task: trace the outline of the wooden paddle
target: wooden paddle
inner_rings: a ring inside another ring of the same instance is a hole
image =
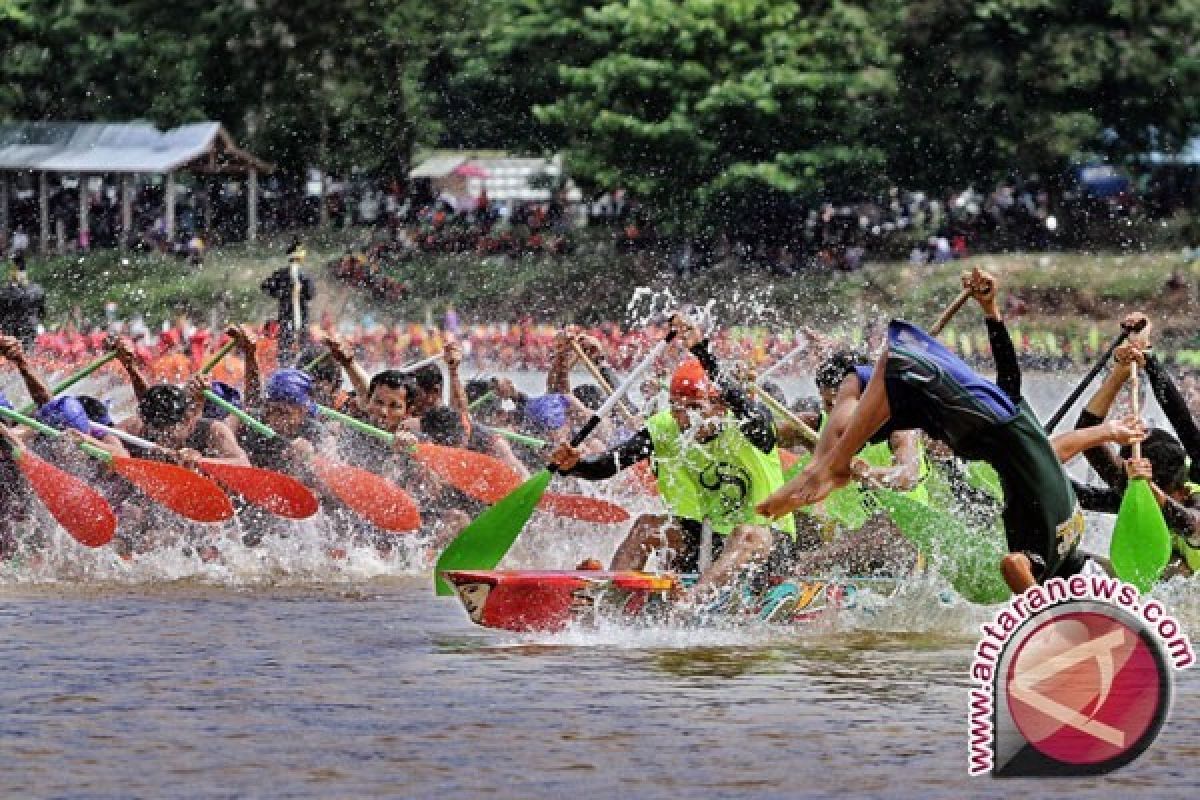
[[[438,595],[447,596],[454,594],[453,587],[442,578],[442,573],[449,570],[482,569],[493,569],[510,549],[544,495],[556,467],[550,466],[530,477],[524,484],[481,514],[460,532],[441,554],[435,567],[435,590]],[[571,440],[572,446],[576,447],[582,443],[659,357],[676,335],[673,329],[656,345]]]
[[[964,288],[943,312],[942,314],[930,329],[930,334],[934,336],[939,335],[946,326],[963,306],[971,298],[971,291]]]
[[[611,395],[613,391],[611,386],[598,367],[584,351],[575,338],[571,338],[570,342],[579,359],[606,395]],[[635,423],[635,416],[623,401],[617,404],[617,408],[627,423]]]
[[[1116,519],[1111,539],[1110,560],[1117,577],[1135,586],[1142,592],[1150,591],[1171,558],[1171,536],[1153,491],[1144,477],[1128,481]],[[1137,365],[1135,361],[1131,366],[1130,386],[1133,416],[1139,417],[1140,396]],[[1132,447],[1133,458],[1141,459],[1141,442],[1135,442]]]
[[[134,485],[150,498],[188,519],[198,522],[219,522],[232,518],[234,510],[228,496],[212,480],[177,465],[116,456],[87,442],[77,442],[80,449],[88,455],[108,463],[113,471]],[[42,434],[56,438],[64,437],[65,433],[15,411],[0,408],[0,415],[31,428]]]
[[[52,387],[50,391],[52,397],[60,394],[85,379],[116,358],[116,352],[110,352],[85,366],[75,373]],[[38,407],[36,403],[30,403],[20,409],[20,413],[28,415],[35,412]]]
[[[199,469],[251,503],[279,516],[292,519],[306,519],[315,515],[319,508],[318,500],[311,490],[290,476],[250,465],[233,464],[203,457],[198,463]],[[92,422],[92,427],[138,447],[165,453],[171,452],[168,448],[121,430]]]
[[[1053,433],[1058,424],[1099,373],[1117,348],[1132,334],[1144,331],[1147,321],[1143,319],[1136,326],[1128,326],[1122,323],[1122,330],[1102,355],[1051,417],[1044,425],[1044,429],[1047,434]]]
[[[368,471],[321,456],[315,455],[309,463],[318,477],[342,503],[381,529],[399,533],[415,531],[421,526],[420,513],[412,497],[402,489],[384,478]],[[278,434],[271,428],[208,390],[204,395],[261,435],[270,438],[278,438]]]
[[[110,542],[115,534],[117,519],[108,501],[84,481],[47,463],[24,447],[9,447],[9,451],[17,466],[47,510],[63,529],[85,547],[98,547]]]

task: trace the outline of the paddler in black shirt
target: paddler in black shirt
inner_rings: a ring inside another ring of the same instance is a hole
[[[823,433],[813,460],[799,475],[759,506],[759,512],[773,518],[825,499],[831,491],[852,481],[851,460],[868,441],[881,441],[893,431],[918,428],[949,445],[958,457],[989,462],[1000,477],[1006,500],[1003,517],[1010,552],[999,565],[1009,587],[1017,594],[1052,577],[1065,577],[1080,572],[1086,559],[1077,551],[1084,520],[1058,455],[1022,396],[1020,373],[1012,343],[996,305],[996,279],[978,269],[963,275],[963,284],[984,312],[990,342],[999,372],[996,383],[981,378],[927,333],[906,322],[894,319],[888,327],[888,340],[864,392],[845,420],[830,420]]]

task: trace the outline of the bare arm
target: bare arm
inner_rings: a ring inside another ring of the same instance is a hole
[[[43,380],[30,366],[26,355],[20,343],[16,338],[8,336],[0,336],[0,354],[17,368],[24,382],[31,399],[39,407],[50,401],[54,397]]]
[[[237,441],[235,434],[224,422],[214,420],[210,423],[208,447],[210,455],[206,456],[215,461],[235,465],[246,466],[250,464],[248,457]]]
[[[112,341],[112,346],[118,360],[126,372],[136,399],[140,400],[149,388],[149,382],[137,364],[137,358],[132,348],[124,339],[117,338]]]
[[[462,359],[462,348],[456,341],[450,340],[445,345],[443,349],[443,360],[448,378],[450,393],[450,406],[457,411],[468,435],[470,435],[473,426],[469,407],[469,403],[459,371]]]
[[[1145,437],[1145,431],[1139,422],[1133,421],[1108,420],[1102,423],[1055,434],[1050,440],[1061,463],[1067,463],[1081,453],[1099,449],[1105,450],[1112,458],[1117,459],[1106,447],[1109,443],[1130,444]]]
[[[555,338],[554,348],[549,369],[547,375],[546,392],[556,394],[570,394],[570,381],[569,374],[572,363],[572,351],[570,335],[567,331],[560,331]]]
[[[352,349],[345,341],[331,336],[326,338],[324,342],[330,351],[330,355],[343,370],[349,379],[355,392],[356,401],[361,409],[366,404],[369,393],[370,380],[363,367],[356,360]]]

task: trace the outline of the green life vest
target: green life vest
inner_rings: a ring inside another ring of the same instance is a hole
[[[754,507],[783,485],[782,467],[777,447],[766,455],[757,449],[740,430],[735,417],[728,415],[720,433],[712,440],[701,444],[683,436],[671,412],[667,410],[653,415],[645,422],[654,446],[653,464],[662,497],[675,516],[696,521],[710,520],[713,530],[720,534],[729,534],[739,523],[767,526],[795,535],[795,524],[790,514],[776,520],[756,515]]]
[[[1194,572],[1200,572],[1200,548],[1192,547],[1182,535],[1177,534],[1173,534],[1172,538],[1174,549],[1182,555],[1187,566]],[[1200,493],[1200,484],[1188,482],[1184,486],[1193,494]]]

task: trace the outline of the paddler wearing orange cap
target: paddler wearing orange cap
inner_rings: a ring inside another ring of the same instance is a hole
[[[701,572],[694,588],[681,602],[710,605],[731,595],[725,591],[747,572],[780,574],[793,556],[795,527],[790,517],[773,521],[756,513],[753,507],[783,484],[776,431],[770,411],[752,400],[736,382],[724,378],[701,329],[684,315],[675,315],[670,324],[692,355],[671,376],[668,409],[651,416],[644,427],[622,444],[596,456],[581,457],[578,450],[562,443],[550,459],[565,474],[589,480],[604,480],[641,461],[650,459],[668,514],[641,514],[616,552],[610,568],[618,571],[644,568],[652,552],[667,550],[670,567],[680,572]],[[710,553],[702,552],[705,523],[713,533]]]

